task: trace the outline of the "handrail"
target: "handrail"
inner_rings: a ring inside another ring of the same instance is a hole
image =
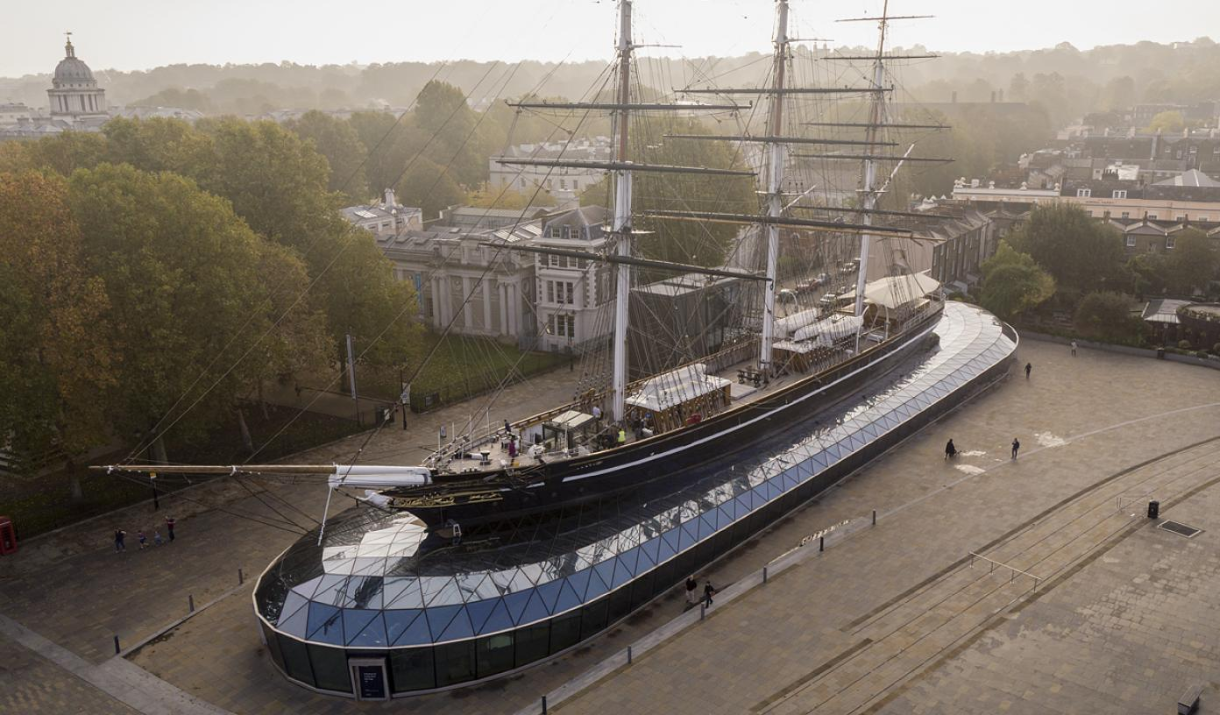
[[[1036,591],[1042,579],[1028,572],[1022,570],[1015,567],[989,558],[971,551],[969,554],[971,558],[971,562],[970,567],[973,568],[974,564],[974,559],[981,559],[992,564],[992,572],[995,566],[999,566],[1008,569],[1013,573],[1010,576],[1010,582],[1015,579],[1015,575],[1019,573],[1034,580],[1034,590]]]

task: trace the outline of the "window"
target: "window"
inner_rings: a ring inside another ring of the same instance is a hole
[[[566,285],[567,304],[574,304],[575,302],[574,298],[575,298],[574,284],[572,282],[568,282],[564,285]]]
[[[1112,193],[1112,199],[1127,199],[1127,190],[1113,190]]]
[[[1210,220],[1209,216],[1204,215],[1200,215],[1196,217],[1196,220],[1200,222],[1209,222]]]
[[[547,325],[546,330],[547,334],[556,335],[556,317],[553,313],[547,316]]]
[[[1198,147],[1193,145],[1190,147],[1189,154],[1194,155],[1198,153]]]
[[[1121,214],[1121,218],[1124,219],[1129,219],[1130,217],[1130,213],[1128,212],[1122,212]]]
[[[1085,188],[1081,188],[1077,190],[1076,196],[1080,198],[1091,198],[1091,189]]]
[[[1126,245],[1129,249],[1136,246],[1136,238],[1133,234],[1126,237]]]
[[[554,281],[550,281],[546,281],[547,298],[546,303],[555,303],[555,293],[554,289],[555,285]]]
[[[571,239],[571,228],[568,226],[562,226],[562,239]]]
[[[1165,246],[1167,250],[1172,250],[1175,246],[1175,236],[1166,236],[1166,244]]]
[[[560,182],[560,187],[563,191],[567,189],[567,183],[566,179],[561,179]]]
[[[549,258],[549,265],[552,267],[559,267],[559,256],[555,255],[551,255]]]
[[[1176,217],[1177,222],[1184,223],[1188,221],[1188,216],[1186,215],[1180,215]]]
[[[1146,220],[1157,220],[1158,217],[1157,214],[1147,214],[1146,216]]]

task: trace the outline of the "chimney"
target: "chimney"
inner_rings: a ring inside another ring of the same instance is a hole
[[[392,188],[386,188],[384,191],[384,203],[387,208],[391,208],[396,206],[395,194]]]

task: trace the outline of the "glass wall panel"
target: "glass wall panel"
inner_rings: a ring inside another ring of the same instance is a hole
[[[315,684],[318,689],[340,692],[352,692],[351,677],[348,671],[345,652],[341,649],[309,644],[308,651],[315,678]]]
[[[270,656],[276,665],[282,670],[286,670],[280,650],[279,643],[279,636],[273,631],[265,625],[262,625],[263,631],[267,644],[268,651]]]
[[[432,648],[423,648],[401,649],[390,651],[390,667],[393,692],[400,693],[435,688],[435,683]]]
[[[305,644],[292,638],[284,637],[280,639],[280,647],[287,673],[292,678],[311,686],[315,684],[307,650]]]
[[[475,642],[470,640],[455,643],[443,644],[434,646],[436,666],[436,687],[443,687],[460,683],[475,679],[476,673]]]
[[[581,631],[580,636],[581,640],[588,638],[604,629],[607,623],[608,599],[601,599],[595,603],[588,605],[583,608]]]
[[[515,664],[518,668],[546,657],[549,653],[549,640],[550,626],[549,622],[521,629],[515,632]]]
[[[479,679],[509,670],[514,667],[514,636],[510,633],[496,635],[477,640],[477,670]]]
[[[608,620],[612,624],[626,616],[630,609],[630,590],[627,586],[614,592],[610,595]]]
[[[551,625],[551,642],[550,653],[556,653],[577,643],[580,637],[580,611],[554,618]]]

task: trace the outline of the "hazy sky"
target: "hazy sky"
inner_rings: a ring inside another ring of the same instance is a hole
[[[405,0],[398,2],[339,2],[329,0],[67,0],[59,2],[5,2],[0,30],[0,77],[51,71],[63,54],[63,31],[72,30],[79,55],[94,68],[145,69],[172,63],[247,63],[292,61],[309,65],[457,59],[599,59],[611,56],[615,0]],[[1133,2],[1142,12],[1129,11],[1113,0],[1025,0],[1015,3],[992,0],[890,0],[892,14],[936,14],[936,19],[904,24],[893,36],[898,45],[919,42],[939,51],[1001,51],[1045,47],[1067,40],[1080,48],[1148,40],[1163,42],[1190,40],[1209,33],[1220,36],[1220,0],[1164,0],[1154,5]],[[773,0],[636,0],[637,42],[679,44],[682,49],[652,50],[691,57],[768,51],[773,17]],[[878,12],[882,0],[792,0],[796,35],[830,39],[833,44],[873,43],[872,27],[833,23],[834,19]]]

